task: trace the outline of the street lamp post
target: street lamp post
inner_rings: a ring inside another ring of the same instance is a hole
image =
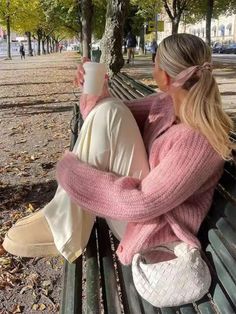
[[[6,22],[7,32],[7,58],[10,59],[11,59],[11,44],[10,27],[10,0],[7,0],[6,4],[7,8]]]
[[[144,53],[146,56],[146,47],[145,36],[147,33],[147,28],[148,24],[146,21],[144,24]]]

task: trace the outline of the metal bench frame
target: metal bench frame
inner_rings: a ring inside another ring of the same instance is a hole
[[[138,314],[143,313],[151,314],[158,313],[169,314],[180,313],[185,314],[196,313],[209,314],[214,313],[231,314],[236,313],[236,180],[236,170],[234,162],[226,162],[224,173],[216,189],[211,209],[200,229],[198,236],[200,240],[212,274],[212,283],[209,293],[201,300],[193,304],[189,304],[176,308],[154,308],[138,295],[134,286],[130,266],[122,266],[116,256],[115,251],[118,245],[117,241],[112,235],[103,219],[97,218],[88,244],[84,254],[74,263],[70,264],[65,261],[63,291],[61,309],[60,314],[99,313],[117,314],[122,313]],[[110,89],[113,96],[123,99],[132,99],[152,94],[154,90],[124,74],[119,74],[110,81]],[[78,106],[75,106],[72,134],[71,149],[76,141],[81,121]]]

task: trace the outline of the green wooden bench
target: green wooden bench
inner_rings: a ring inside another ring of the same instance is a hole
[[[158,313],[169,314],[180,313],[185,314],[196,313],[209,314],[214,313],[231,314],[236,313],[236,180],[236,169],[233,162],[226,162],[224,173],[216,189],[212,207],[199,232],[199,237],[212,274],[212,283],[209,293],[201,300],[193,304],[186,305],[176,308],[155,308],[143,300],[137,293],[134,286],[130,267],[121,265],[117,259],[115,252],[118,245],[117,241],[112,235],[103,219],[98,218],[96,222],[87,247],[82,257],[78,258],[76,262],[72,264],[65,262],[63,291],[61,309],[61,314],[98,313],[118,314],[123,313],[138,314],[142,313],[151,314]],[[119,74],[110,82],[111,94],[122,99],[132,99],[155,92],[150,88],[136,81],[124,74]],[[79,112],[78,106],[75,106],[74,118],[72,122],[72,134],[71,149],[77,138],[79,128],[78,123],[82,122]]]

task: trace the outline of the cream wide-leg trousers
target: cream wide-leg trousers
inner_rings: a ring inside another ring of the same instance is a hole
[[[85,120],[74,148],[73,151],[78,157],[82,161],[94,166],[99,169],[106,171],[110,171],[124,176],[127,175],[137,178],[143,178],[148,174],[149,168],[147,156],[141,135],[135,120],[129,109],[118,99],[108,98],[99,102],[95,108],[91,111]],[[87,212],[71,201],[67,193],[59,185],[55,195],[51,202],[43,208],[43,212],[51,229],[54,239],[55,244],[60,253],[70,262],[72,262],[81,255],[88,242],[94,222],[95,217]],[[107,219],[107,223],[114,234],[119,240],[123,237],[126,226],[126,222]]]

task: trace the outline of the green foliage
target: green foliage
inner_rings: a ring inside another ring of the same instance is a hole
[[[207,1],[205,0],[200,0],[198,1],[191,1],[191,2],[188,6],[185,11],[185,22],[191,24],[195,23],[201,20],[206,18],[207,6]],[[216,19],[222,14],[226,14],[227,15],[232,14],[236,12],[236,0],[214,0],[213,12],[213,16],[212,17]]]
[[[93,4],[94,8],[93,7],[94,12],[93,19],[93,25],[92,30],[93,28],[93,34],[96,39],[101,39],[103,35],[105,27],[106,19],[106,15],[107,1],[105,0],[93,0]]]
[[[26,32],[36,33],[39,28],[46,36],[54,34],[56,36],[72,36],[78,35],[80,31],[78,0],[33,0],[29,1],[21,0],[9,0],[10,3],[9,10],[7,10],[7,0],[2,0],[0,7],[0,24],[5,26],[6,20],[6,16],[9,14],[11,22],[11,28],[18,32],[23,34]]]
[[[47,32],[50,33],[54,31],[62,33],[69,36],[73,36],[78,35],[79,31],[80,31],[79,14],[78,1],[70,0],[41,0],[41,4],[44,12]]]
[[[1,0],[0,5],[0,24],[4,26],[6,25],[6,20],[7,16],[9,16],[12,22],[14,20],[17,12],[18,6],[18,2],[20,1],[15,0],[9,1],[5,0]],[[9,6],[8,4],[9,2]]]
[[[124,37],[126,37],[128,33],[128,32],[132,30],[133,34],[138,35],[140,35],[140,31],[143,26],[145,21],[144,17],[138,14],[139,9],[137,5],[133,5],[131,3],[128,7],[127,17],[126,18],[124,28]]]
[[[163,6],[163,1],[159,0],[131,0],[131,4],[137,6],[138,8],[138,10],[136,14],[141,17],[145,20],[149,20],[153,19],[155,14],[161,13]]]

